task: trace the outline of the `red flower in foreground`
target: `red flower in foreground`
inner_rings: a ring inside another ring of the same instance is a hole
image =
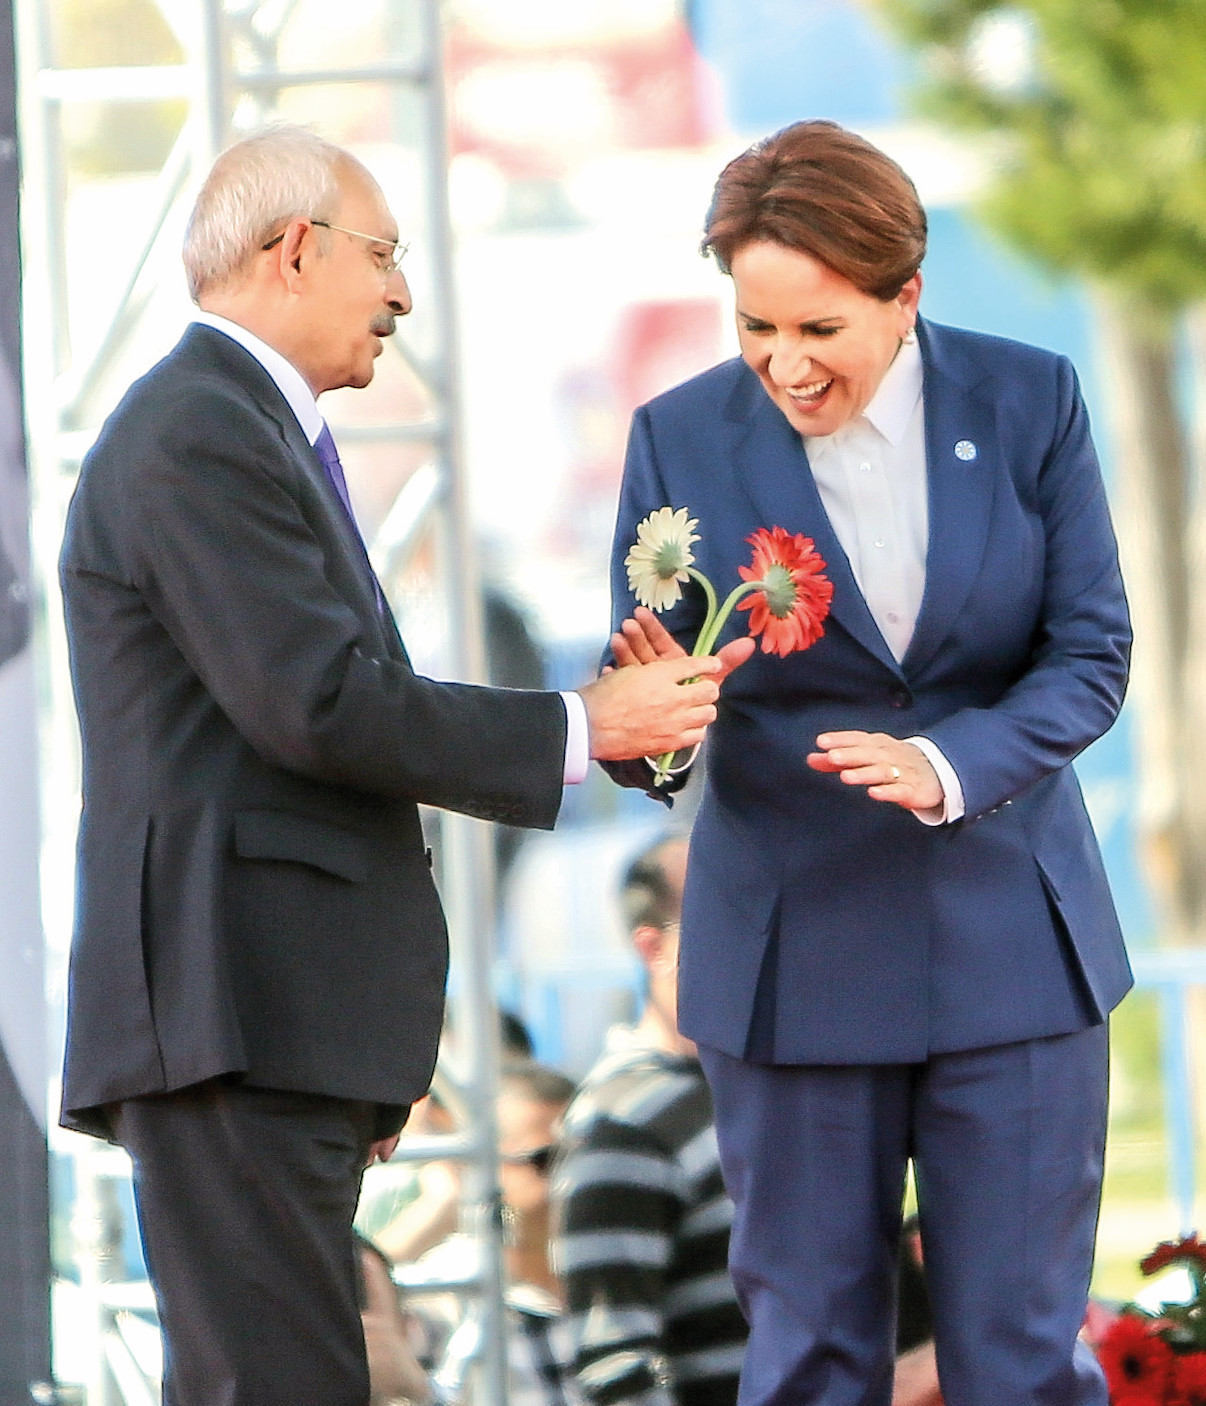
[[[1176,1356],[1174,1360],[1173,1377],[1174,1400],[1184,1406],[1206,1406],[1206,1352],[1193,1352]]]
[[[1123,1312],[1109,1328],[1098,1349],[1098,1356],[1106,1376],[1112,1403],[1133,1402],[1136,1406],[1145,1398],[1155,1406],[1163,1402],[1174,1369],[1174,1354],[1166,1341],[1151,1332],[1147,1323],[1135,1314]]]
[[[738,602],[738,609],[751,611],[750,634],[762,636],[762,652],[784,655],[807,648],[821,637],[833,594],[833,585],[823,573],[825,565],[811,539],[776,526],[768,530],[760,527],[746,539],[753,548],[751,566],[738,568],[742,581],[759,583],[762,588]]]
[[[1196,1232],[1175,1241],[1161,1242],[1150,1254],[1140,1261],[1140,1269],[1145,1276],[1151,1276],[1167,1266],[1181,1262],[1192,1262],[1206,1271],[1206,1244],[1199,1241]]]

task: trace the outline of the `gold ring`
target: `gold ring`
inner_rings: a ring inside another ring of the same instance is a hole
[[[891,782],[898,782],[901,777],[901,771],[896,765],[890,766]]]

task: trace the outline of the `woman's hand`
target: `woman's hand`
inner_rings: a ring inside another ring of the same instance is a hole
[[[618,667],[650,663],[663,659],[686,657],[686,651],[663,626],[654,612],[645,607],[637,606],[633,617],[624,621],[620,629],[611,636],[610,646]],[[721,672],[709,676],[718,684],[751,656],[755,647],[755,640],[748,636],[733,641],[716,652],[715,656],[722,664]]]
[[[944,794],[937,775],[922,751],[913,744],[881,733],[871,734],[860,730],[820,734],[816,740],[817,751],[807,755],[808,765],[819,772],[837,773],[845,784],[865,787],[873,800],[895,803],[910,811],[927,811],[943,805]]]

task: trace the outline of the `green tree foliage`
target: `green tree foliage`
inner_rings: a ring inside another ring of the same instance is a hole
[[[904,36],[926,52],[929,69],[917,97],[924,111],[956,127],[996,137],[999,175],[981,204],[984,218],[1014,243],[1048,265],[1126,288],[1155,307],[1171,310],[1206,297],[1206,0],[1030,0],[1009,7],[987,0],[876,0],[877,7]]]
[[[898,0],[872,0],[880,11],[926,58],[916,99],[924,113],[981,139],[993,174],[979,202],[981,216],[1011,243],[1046,266],[1085,277],[1093,291],[1115,474],[1114,500],[1136,633],[1131,695],[1135,723],[1138,845],[1163,936],[1174,943],[1206,944],[1206,757],[1206,491],[1192,445],[1206,442],[1206,0]],[[1196,1023],[1198,1049],[1206,1060],[1206,1001]]]

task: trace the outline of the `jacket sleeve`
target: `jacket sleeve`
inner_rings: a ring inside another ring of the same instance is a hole
[[[557,694],[485,688],[423,679],[386,649],[373,621],[332,584],[320,506],[306,496],[302,470],[262,418],[203,389],[173,413],[164,412],[157,438],[143,448],[133,475],[134,501],[126,506],[124,556],[142,598],[204,687],[255,751],[272,764],[304,776],[516,824],[552,827],[560,803],[565,737],[564,704]]]
[[[1115,539],[1100,471],[1090,436],[1088,418],[1071,364],[1060,358],[1056,429],[1037,479],[1037,493],[1046,547],[1041,611],[1027,668],[991,707],[969,707],[957,711],[924,730],[955,768],[963,789],[969,819],[987,812],[1066,764],[1111,726],[1122,704],[1127,678],[1131,634]]]

